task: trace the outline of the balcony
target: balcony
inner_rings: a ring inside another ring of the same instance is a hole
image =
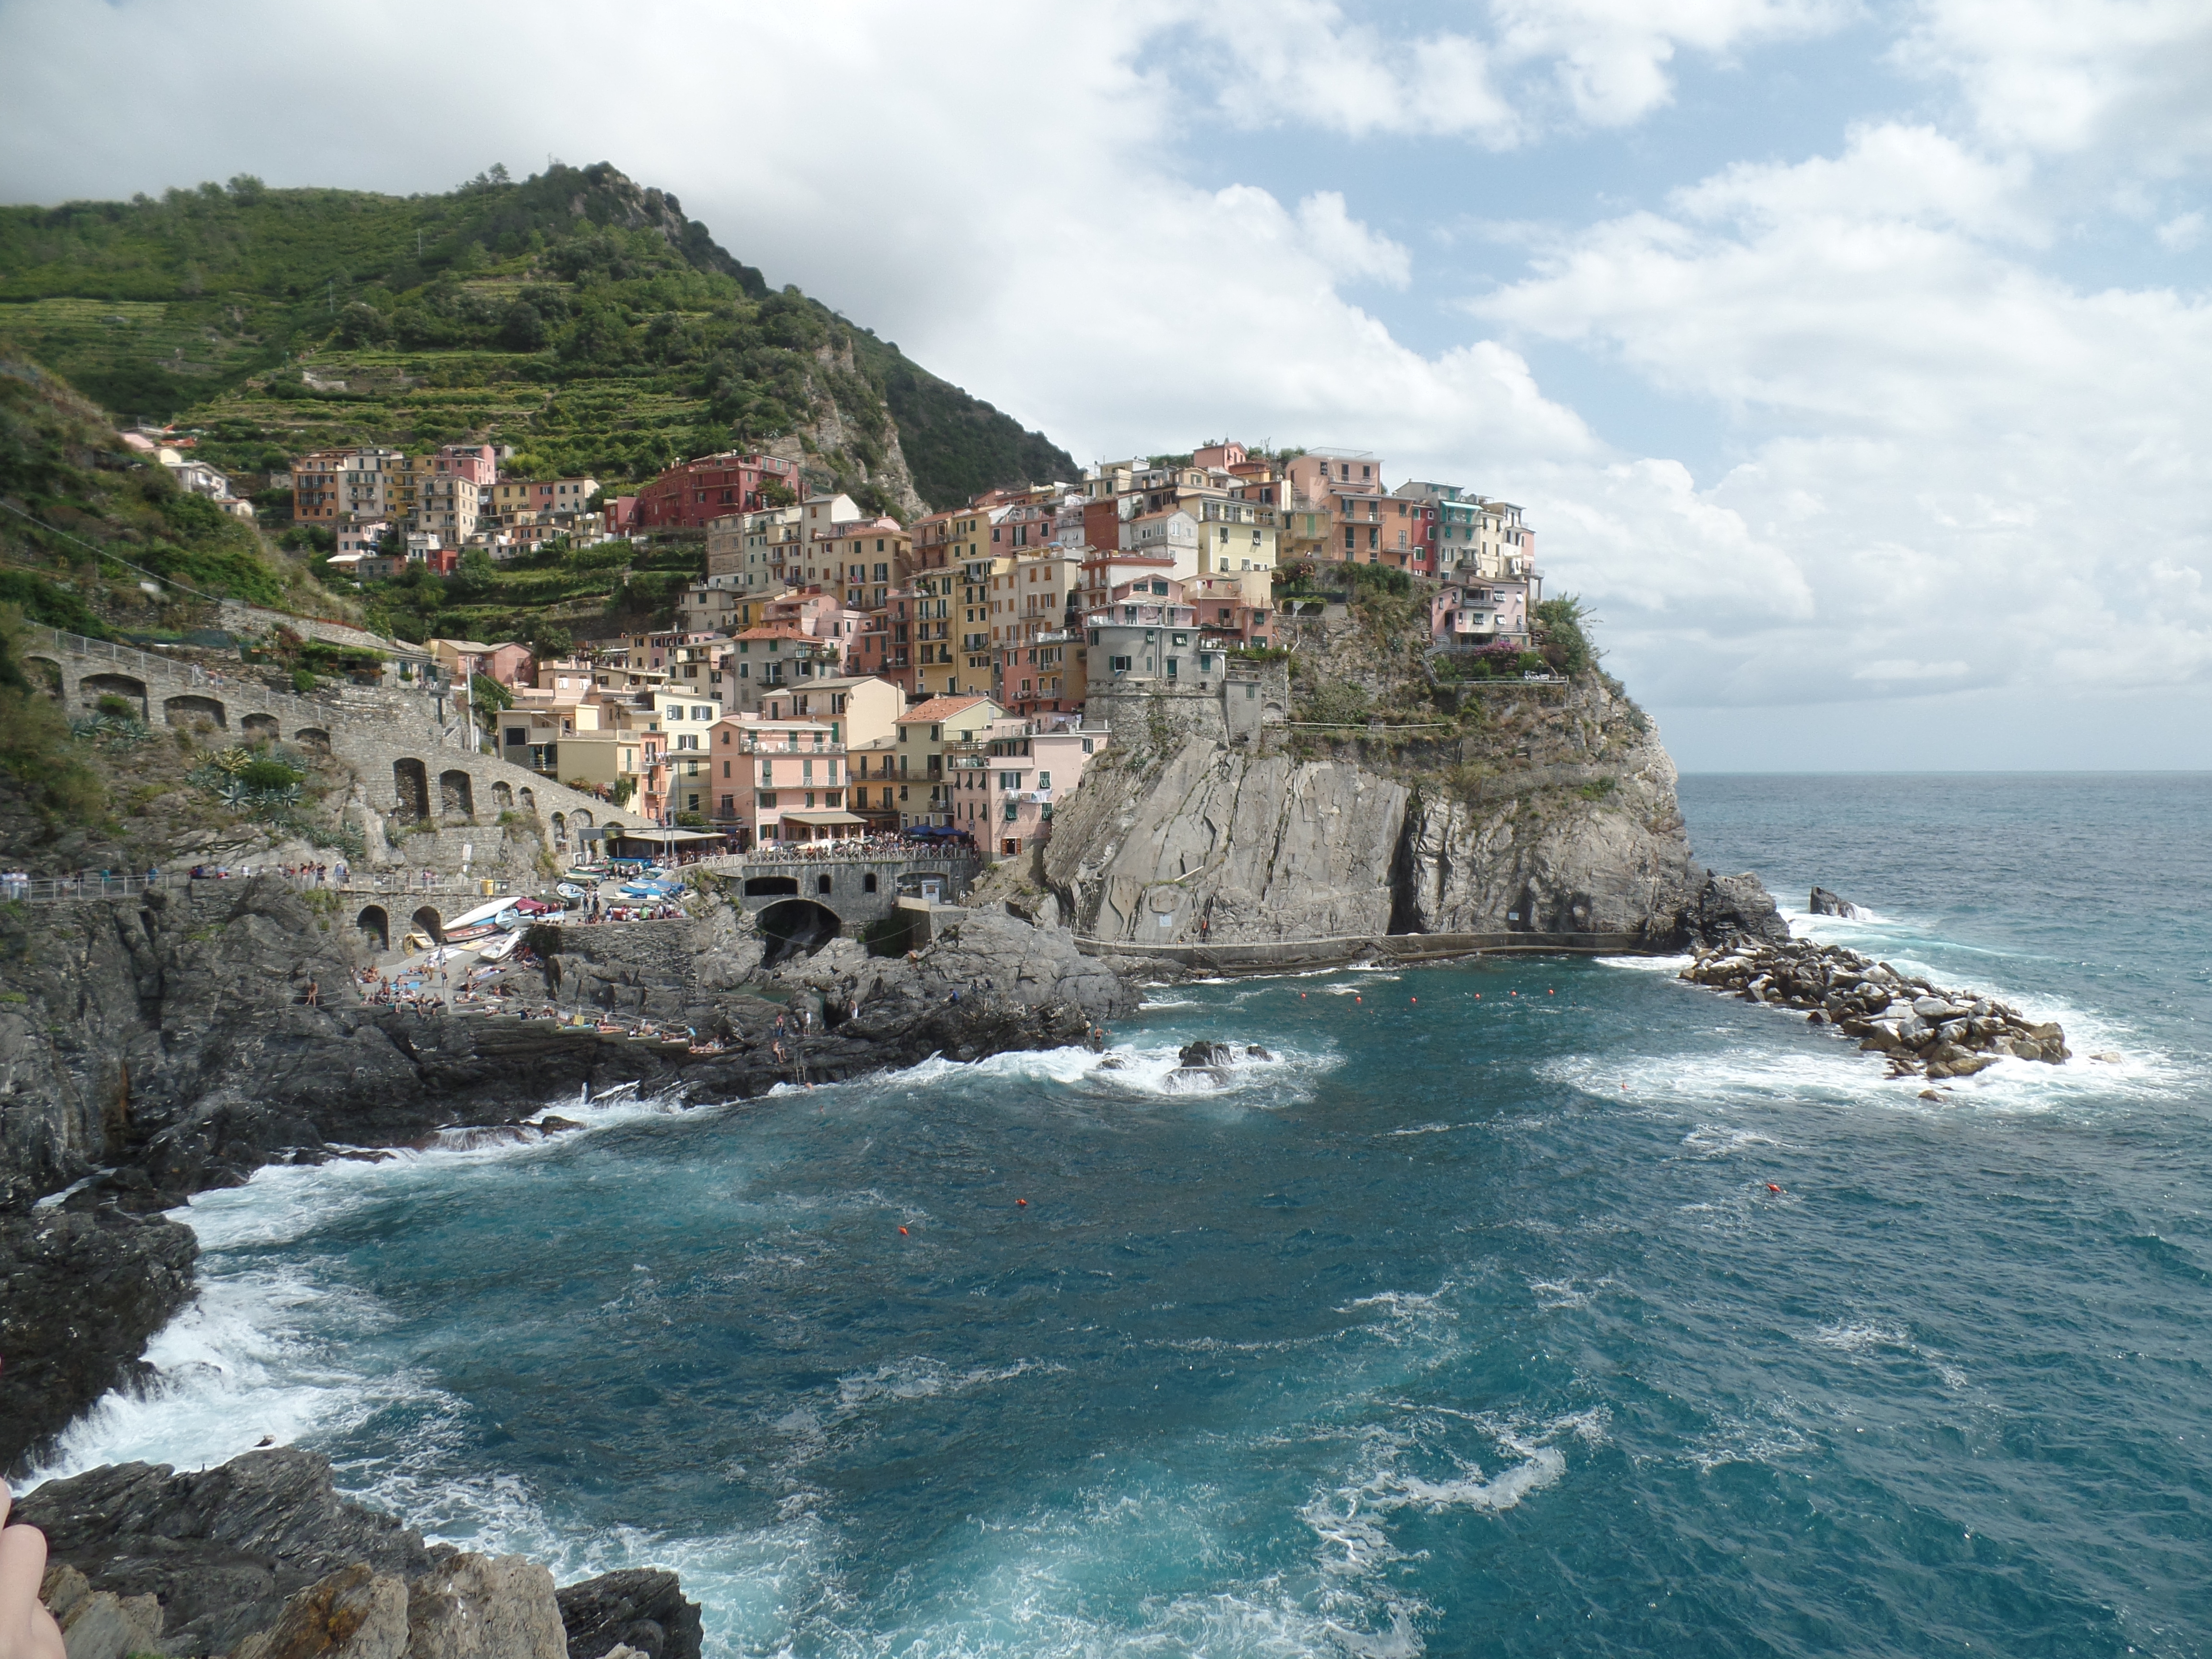
[[[738,744],[739,751],[745,754],[795,754],[812,757],[843,754],[843,744],[817,744],[785,741],[749,739]]]

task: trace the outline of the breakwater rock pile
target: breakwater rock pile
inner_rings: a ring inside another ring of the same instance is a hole
[[[109,1466],[41,1486],[21,1503],[15,1517],[44,1530],[51,1552],[41,1596],[63,1627],[71,1659],[115,1659],[137,1653],[270,1659],[599,1659],[626,1653],[660,1659],[698,1659],[702,1646],[700,1607],[683,1596],[675,1573],[648,1568],[612,1573],[558,1589],[545,1566],[519,1555],[493,1556],[426,1543],[418,1531],[337,1495],[326,1458],[295,1448],[250,1451],[218,1468],[195,1472],[137,1462]]]
[[[1803,941],[1772,945],[1746,940],[1724,949],[1697,951],[1680,979],[1740,994],[1745,1000],[1804,1012],[1813,1024],[1832,1027],[1841,1036],[1858,1039],[1862,1050],[1887,1056],[1892,1076],[1922,1075],[1933,1079],[1971,1077],[2007,1056],[2056,1064],[2071,1057],[2059,1024],[2032,1022],[2004,1003],[1941,988],[1844,948]]]

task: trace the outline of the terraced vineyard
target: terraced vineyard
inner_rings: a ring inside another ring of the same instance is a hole
[[[647,478],[681,456],[752,444],[805,461],[815,483],[848,489],[868,505],[903,510],[953,503],[992,485],[1075,473],[1066,453],[792,288],[775,293],[667,197],[605,166],[554,168],[519,184],[489,174],[446,195],[399,198],[336,190],[269,191],[250,178],[123,202],[0,210],[0,337],[124,416],[173,417],[205,433],[201,453],[220,466],[252,471],[301,449],[364,441],[404,447],[483,439],[516,447],[516,471],[591,474],[611,483]]]

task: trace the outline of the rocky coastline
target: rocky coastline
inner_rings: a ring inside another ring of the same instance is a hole
[[[883,958],[844,939],[779,963],[742,911],[708,895],[681,921],[548,931],[541,939],[544,1001],[599,1016],[582,1027],[508,1015],[370,1006],[345,991],[307,1000],[305,988],[353,986],[358,948],[308,896],[265,878],[198,893],[10,908],[0,918],[0,1468],[18,1474],[104,1392],[150,1382],[143,1346],[192,1297],[196,1237],[161,1212],[265,1165],[572,1131],[586,1109],[546,1104],[631,1091],[692,1104],[739,1103],[787,1082],[831,1083],[942,1055],[969,1061],[1007,1050],[1081,1044],[1137,1005],[1133,987],[1061,933],[995,910],[965,912],[919,951]],[[336,1497],[326,1462],[307,1452],[273,1448],[200,1473],[118,1465],[42,1485],[19,1508],[54,1546],[47,1594],[76,1659],[113,1659],[143,1651],[272,1659],[488,1655],[684,1659],[699,1653],[699,1620],[671,1574],[645,1569],[557,1590],[542,1565],[424,1546],[418,1533]],[[690,1028],[702,1041],[629,1035]]]
[[[426,1543],[417,1529],[338,1496],[326,1458],[296,1448],[250,1451],[214,1468],[194,1472],[136,1462],[109,1467],[44,1485],[21,1501],[16,1517],[45,1531],[50,1558],[41,1595],[63,1627],[70,1659],[122,1659],[140,1653],[252,1659],[698,1659],[702,1641],[700,1607],[683,1596],[676,1574],[656,1569],[624,1570],[557,1589],[546,1568],[520,1555],[493,1556]]]
[[[1967,1079],[2008,1057],[2057,1064],[2071,1057],[2059,1024],[2033,1022],[2003,1002],[1945,988],[1841,946],[1800,940],[1779,945],[1747,938],[1718,949],[1698,949],[1680,978],[1752,1001],[1803,1013],[1808,1024],[1856,1041],[1862,1051],[1885,1058],[1890,1078],[1922,1077],[1933,1080]]]
[[[346,992],[307,1004],[306,987],[349,988],[360,963],[348,933],[281,880],[258,879],[186,897],[162,894],[10,908],[0,917],[0,1472],[18,1472],[107,1389],[142,1382],[143,1344],[191,1298],[196,1244],[190,1230],[161,1214],[207,1188],[242,1183],[259,1166],[431,1145],[471,1131],[519,1135],[559,1129],[545,1109],[621,1088],[699,1104],[754,1099],[783,1081],[833,1082],[921,1061],[1074,1044],[1135,1008],[1135,991],[1109,967],[1079,955],[1067,936],[1000,913],[969,913],[919,951],[884,959],[846,939],[780,964],[740,911],[712,901],[684,921],[553,930],[544,962],[545,1001],[594,1011],[612,1030],[503,1016],[371,1007]],[[627,1034],[644,1024],[697,1030],[714,1049]]]

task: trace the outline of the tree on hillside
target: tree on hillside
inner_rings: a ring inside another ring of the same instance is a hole
[[[568,629],[559,624],[540,619],[532,624],[527,641],[533,657],[541,662],[567,656],[574,649],[574,641]]]

